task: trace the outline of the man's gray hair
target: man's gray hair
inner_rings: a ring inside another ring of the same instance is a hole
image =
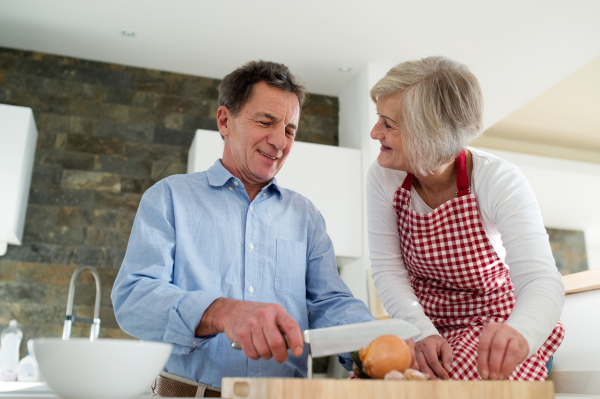
[[[444,57],[436,56],[414,61],[409,61],[396,65],[370,91],[371,98],[376,104],[379,98],[394,95],[400,97],[399,121],[404,154],[409,165],[414,172],[421,175],[428,175],[443,164],[451,161],[474,139],[481,135],[483,127],[483,97],[478,81],[465,65]]]
[[[259,60],[260,61],[251,61],[238,68],[223,78],[218,87],[218,104],[225,106],[229,109],[233,116],[237,116],[245,104],[251,99],[253,86],[257,83],[264,82],[271,86],[296,95],[301,108],[307,95],[305,88],[297,77],[293,75],[285,65],[277,63]]]

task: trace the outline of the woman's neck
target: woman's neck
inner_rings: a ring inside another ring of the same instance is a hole
[[[456,196],[456,161],[454,160],[440,166],[431,174],[424,176],[415,175],[415,180],[413,184],[417,192],[421,198],[430,208],[434,209]],[[469,182],[472,170],[472,156],[470,152],[466,150],[467,160],[467,170]]]

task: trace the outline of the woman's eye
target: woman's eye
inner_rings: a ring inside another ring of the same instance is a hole
[[[390,127],[387,123],[385,123],[385,127],[388,129],[391,129],[391,125]]]

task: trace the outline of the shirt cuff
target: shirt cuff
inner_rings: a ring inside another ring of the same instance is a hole
[[[435,328],[431,328],[422,332],[422,334],[415,338],[414,339],[415,343],[420,341],[423,339],[432,335],[436,335],[441,336],[441,334]]]
[[[522,328],[518,323],[512,322],[509,318],[505,323],[509,325],[523,335],[528,344],[529,348],[529,352],[526,358],[527,359],[532,356],[538,351],[541,346],[537,346],[535,338],[526,328]]]
[[[186,355],[194,350],[202,348],[208,341],[217,335],[201,337],[195,337],[195,331],[206,309],[220,296],[207,294],[201,291],[193,291],[184,293],[176,308],[169,309],[167,324],[163,338],[163,342],[174,344],[172,354],[179,355]]]
[[[338,355],[338,359],[340,363],[344,368],[345,369],[350,372],[352,371],[354,361],[353,360],[350,353],[344,353],[346,354],[342,354]]]

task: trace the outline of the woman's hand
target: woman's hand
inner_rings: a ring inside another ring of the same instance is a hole
[[[515,329],[505,323],[490,323],[484,326],[479,340],[478,353],[478,371],[481,377],[485,379],[497,380],[506,380],[519,364],[525,360],[529,351],[529,346],[525,338]]]
[[[431,335],[418,342],[415,346],[415,353],[418,367],[421,372],[429,375],[430,379],[434,379],[440,378],[447,381],[449,378],[447,371],[449,371],[453,360],[453,351],[451,346],[447,343],[445,339],[437,335]]]
[[[418,369],[418,365],[416,359],[415,348],[415,344],[413,339],[409,339],[405,341],[410,350],[411,360],[411,364],[409,368],[414,369]]]

